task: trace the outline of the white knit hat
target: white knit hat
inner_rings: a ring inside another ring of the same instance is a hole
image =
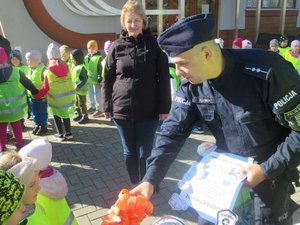
[[[52,59],[60,59],[61,57],[59,48],[56,44],[53,43],[49,44],[49,45],[47,49],[47,57],[49,60]]]
[[[34,173],[38,171],[38,167],[37,162],[35,159],[29,157],[23,156],[21,156],[22,160],[20,163],[18,163],[12,167],[8,170],[6,171],[11,173],[20,179],[26,186],[27,187],[32,180]]]
[[[252,48],[252,42],[246,39],[242,41],[242,48]]]
[[[41,138],[40,138],[32,141],[21,149],[18,154],[22,156],[27,156],[33,158],[37,160],[38,167],[40,171],[47,169],[47,168],[51,162],[52,158],[52,146],[47,139]]]

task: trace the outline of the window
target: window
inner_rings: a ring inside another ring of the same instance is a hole
[[[280,2],[285,0],[263,0],[261,1],[262,3],[261,7],[262,9],[273,8],[280,8]],[[247,0],[247,8],[256,8],[257,0]],[[287,8],[295,8],[295,0],[287,0]]]

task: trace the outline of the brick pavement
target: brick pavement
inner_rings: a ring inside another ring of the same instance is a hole
[[[75,140],[59,143],[52,138],[55,131],[53,119],[49,118],[49,125],[50,130],[47,136],[46,136],[53,145],[53,156],[52,165],[61,171],[66,178],[69,186],[69,192],[67,198],[69,204],[72,208],[79,224],[82,225],[99,225],[101,221],[101,217],[105,215],[109,207],[114,203],[121,188],[130,188],[129,178],[127,174],[123,159],[122,150],[119,136],[115,127],[109,120],[101,119],[92,119],[89,124],[82,125],[72,122],[72,130]],[[164,215],[174,215],[183,219],[186,225],[197,225],[197,216],[191,211],[181,212],[171,211],[168,201],[172,193],[178,190],[176,184],[182,177],[197,156],[196,150],[198,145],[204,141],[215,141],[207,132],[204,135],[192,134],[186,142],[182,150],[168,172],[167,176],[160,185],[160,193],[153,198],[153,203],[155,207],[153,215],[144,220],[140,225],[149,225],[158,218]],[[26,121],[27,128],[24,133],[25,143],[37,137],[31,134],[32,125],[32,121]],[[300,204],[300,190],[293,197]],[[295,224],[300,224],[300,211],[296,215]]]

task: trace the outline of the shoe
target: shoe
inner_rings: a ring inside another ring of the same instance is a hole
[[[40,128],[39,126],[35,126],[32,131],[32,134],[36,135],[36,134]]]
[[[89,118],[84,116],[77,122],[80,124],[85,124],[89,122]]]
[[[64,138],[67,140],[73,139],[73,137],[72,133],[68,133],[64,135]]]
[[[46,126],[40,126],[38,132],[37,130],[36,135],[40,136],[45,134],[49,131],[48,130]]]
[[[61,142],[65,140],[65,138],[63,134],[54,134],[54,139],[55,139],[60,142]]]
[[[204,133],[204,131],[202,127],[196,127],[192,129],[192,131],[193,133],[202,134]]]
[[[102,112],[98,110],[96,110],[95,113],[92,114],[93,117],[103,117],[104,116]]]
[[[88,109],[87,112],[90,113],[90,114],[95,112],[96,110],[96,108],[92,108],[92,107]]]
[[[75,121],[80,121],[83,117],[81,115],[77,115],[77,116],[73,118],[73,121],[77,122]]]

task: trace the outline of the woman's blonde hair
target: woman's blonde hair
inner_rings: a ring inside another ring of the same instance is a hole
[[[142,28],[145,29],[146,29],[148,25],[147,18],[144,10],[139,2],[135,0],[128,0],[123,7],[121,12],[120,21],[122,26],[124,30],[126,30],[125,25],[125,18],[126,14],[130,12],[134,12],[136,13],[142,18],[144,27]]]

